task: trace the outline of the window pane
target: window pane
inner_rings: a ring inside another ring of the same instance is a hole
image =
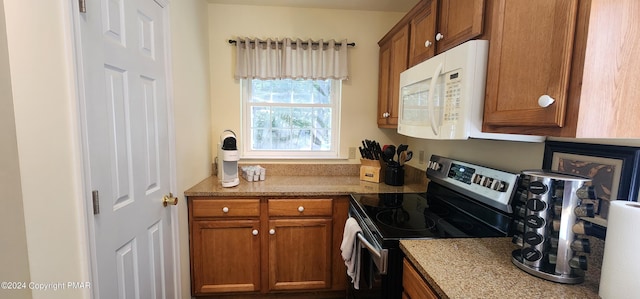
[[[254,150],[263,150],[270,149],[272,148],[271,143],[271,135],[270,130],[256,129],[252,129],[251,132],[252,136],[251,137],[252,144],[251,142],[252,148]]]
[[[272,91],[272,102],[277,103],[291,103],[292,84],[292,80],[273,80],[274,85]]]
[[[313,128],[331,129],[331,123],[332,117],[331,112],[331,108],[315,108],[313,118],[314,124]]]
[[[312,103],[312,95],[313,81],[305,80],[298,80],[293,82],[293,90],[292,88],[293,96],[292,94],[293,103]]]
[[[271,127],[276,128],[290,128],[291,120],[291,108],[283,107],[273,107],[272,109],[271,120]]]
[[[312,150],[330,150],[331,137],[330,130],[315,130],[315,132],[312,145]]]
[[[312,128],[313,108],[294,108],[293,107],[292,112],[293,110],[291,127],[294,128]]]
[[[251,102],[258,102],[256,103],[265,102],[271,102],[271,95],[273,84],[271,81],[252,80],[252,97]]]
[[[269,107],[259,106],[255,106],[250,110],[252,110],[251,115],[251,127],[254,128],[269,128],[270,126],[270,111]]]
[[[325,104],[329,104],[330,102],[330,98],[331,84],[330,80],[325,80],[327,81],[314,81],[312,91],[313,103]]]

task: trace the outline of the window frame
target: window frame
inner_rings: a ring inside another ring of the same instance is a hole
[[[339,142],[340,138],[341,98],[342,80],[330,79],[331,85],[331,92],[330,97],[331,101],[331,105],[315,104],[303,104],[299,105],[293,104],[275,104],[266,103],[267,105],[298,107],[329,107],[332,109],[331,132],[331,149],[326,151],[312,150],[251,150],[251,109],[253,105],[249,101],[252,97],[252,79],[240,79],[241,95],[241,132],[239,149],[241,158],[250,159],[339,159],[340,147]],[[257,106],[266,104],[264,103],[256,103]]]

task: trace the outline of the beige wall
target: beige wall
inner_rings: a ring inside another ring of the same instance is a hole
[[[307,39],[345,39],[356,43],[356,47],[349,48],[350,62],[350,80],[343,82],[342,100],[341,135],[340,145],[342,158],[348,158],[348,147],[357,147],[363,139],[376,139],[383,143],[396,143],[403,139],[392,130],[378,129],[376,124],[377,106],[378,64],[379,47],[377,43],[404,14],[399,13],[278,7],[209,4],[209,28],[211,83],[211,108],[212,122],[211,131],[214,150],[212,156],[217,154],[216,146],[223,130],[230,129],[240,133],[240,85],[233,77],[233,68],[235,64],[235,48],[226,41],[241,36],[262,38],[273,37],[293,37]],[[359,160],[321,161],[327,163],[359,163]]]
[[[72,53],[69,41],[70,28],[69,1],[60,0],[56,1],[4,1],[15,120],[15,129],[18,152],[30,273],[30,281],[46,282],[88,281],[87,260],[85,239],[83,206],[81,198],[80,158],[77,134],[75,94]],[[57,291],[33,290],[33,298],[82,298],[88,295],[89,289],[77,290],[66,289]]]
[[[542,167],[544,152],[544,143],[535,143],[473,139],[462,141],[449,141],[427,140],[408,138],[406,140],[414,152],[414,159],[407,164],[420,169],[425,169],[427,164],[419,164],[417,153],[421,150],[425,151],[425,161],[433,154],[454,158],[473,163],[513,172],[518,172],[525,169],[538,169]],[[640,146],[640,139],[586,139],[564,138],[548,138],[552,140],[570,142],[604,144],[610,144],[628,146]]]
[[[27,252],[27,245],[23,204],[22,199],[20,172],[18,160],[18,153],[10,73],[3,0],[0,0],[0,188],[3,192],[2,208],[0,208],[0,227],[4,228],[0,242],[0,247],[3,251],[0,255],[0,281],[30,281],[29,264]],[[6,290],[0,289],[0,298],[32,298],[30,289],[18,290]]]
[[[3,184],[11,182],[13,187],[6,196],[16,201],[4,205],[1,216],[3,227],[10,228],[15,235],[4,233],[2,241],[11,240],[16,243],[4,247],[0,280],[50,282],[89,281],[84,208],[82,194],[81,165],[71,37],[71,1],[64,0],[46,1],[12,1],[3,2],[6,18],[7,43],[3,41],[5,31],[0,29],[0,84],[2,112],[2,144],[0,155],[3,170],[11,170],[12,180],[2,180]],[[207,13],[205,1],[171,1],[173,59],[176,166],[178,194],[209,175],[211,162],[210,120],[208,66]],[[189,298],[188,240],[185,201],[182,197],[179,212],[182,285],[181,297]],[[90,298],[90,290],[67,290],[59,291],[33,291],[33,298]],[[4,258],[12,259],[16,268],[7,267]],[[5,277],[3,270],[10,269],[14,276]],[[22,295],[15,292],[5,296],[0,292],[1,297]],[[21,215],[25,228],[20,232]],[[13,217],[4,217],[4,212],[11,212]],[[20,205],[24,206],[24,214],[20,213]],[[2,51],[8,47],[8,56]],[[10,221],[12,225],[5,225],[5,221]]]
[[[182,195],[184,191],[211,174],[211,136],[210,132],[211,118],[209,96],[208,30],[206,1],[171,1],[171,22],[173,62],[174,112],[175,118],[177,169],[177,184],[180,197],[179,208],[179,223],[180,235],[179,244],[181,252],[180,261],[180,267],[182,292],[180,298],[190,298],[189,240],[188,233],[187,208],[186,201]]]

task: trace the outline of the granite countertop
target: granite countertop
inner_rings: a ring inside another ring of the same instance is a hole
[[[511,243],[511,238],[464,238],[462,239],[403,240],[399,243],[407,257],[416,267],[423,277],[442,298],[594,298],[598,298],[599,275],[590,275],[588,271],[584,283],[574,285],[570,285],[551,282],[531,275],[517,268],[511,261],[511,252],[519,247]]]
[[[249,182],[241,178],[238,186],[228,188],[222,187],[216,176],[209,177],[184,192],[185,196],[208,196],[213,197],[236,196],[283,196],[348,195],[354,193],[402,193],[425,192],[427,186],[423,183],[408,183],[403,186],[390,186],[383,183],[376,183],[361,181],[358,176],[314,175],[298,176],[274,175],[270,176],[268,174],[266,180],[255,182]]]

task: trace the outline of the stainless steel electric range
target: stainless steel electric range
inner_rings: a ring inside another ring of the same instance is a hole
[[[360,283],[358,291],[351,285],[348,294],[348,298],[402,298],[402,260],[404,255],[399,247],[399,241],[405,239],[459,238],[476,237],[496,237],[512,235],[512,209],[511,202],[519,175],[434,155],[428,163],[426,174],[430,181],[424,193],[402,193],[352,194],[350,202],[349,216],[356,219],[363,231],[357,235],[357,241],[362,249],[360,265]]]

